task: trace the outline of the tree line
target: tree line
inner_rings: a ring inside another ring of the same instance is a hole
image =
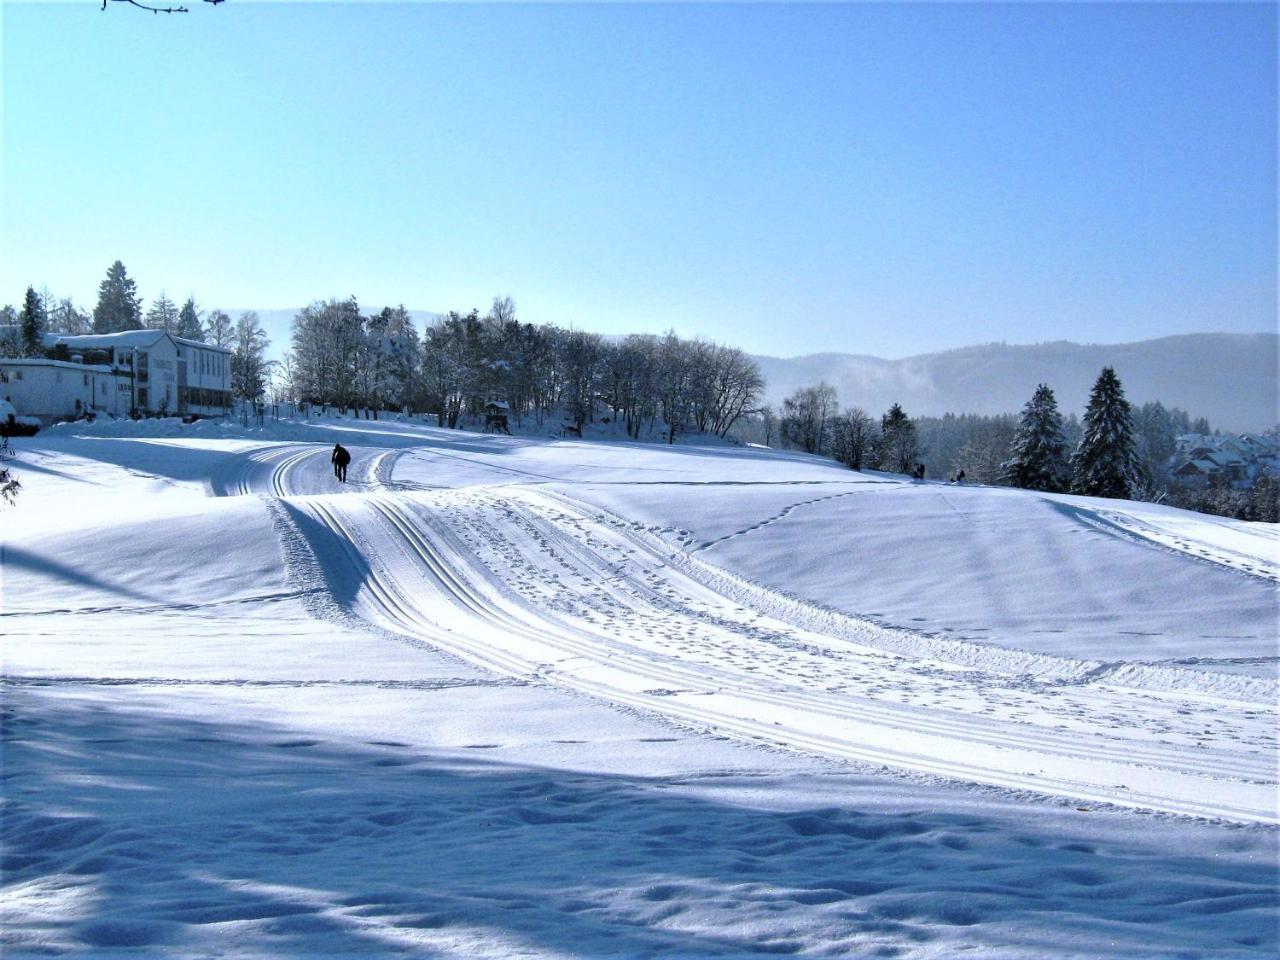
[[[441,426],[455,427],[482,415],[489,401],[501,401],[517,425],[565,416],[576,429],[601,419],[619,423],[629,437],[659,436],[672,443],[680,432],[705,432],[725,437],[743,417],[759,409],[765,383],[755,362],[738,348],[669,333],[609,339],[595,333],[521,321],[510,297],[495,298],[487,313],[451,311],[420,331],[403,305],[365,314],[355,297],[314,302],[294,316],[290,349],[277,365],[265,360],[269,341],[255,312],[246,312],[234,321],[224,310],[201,311],[193,295],[179,305],[162,291],[145,310],[135,282],[118,259],[106,270],[92,313],[80,310],[67,298],[48,311],[53,294],[28,288],[21,311],[5,306],[3,320],[20,332],[14,348],[20,356],[43,356],[45,332],[75,335],[153,329],[232,350],[231,389],[237,399],[260,401],[273,384],[276,399],[364,412],[372,417],[387,409],[434,415]]]
[[[564,416],[575,429],[598,420],[620,423],[628,437],[659,436],[671,443],[680,432],[695,431],[725,436],[743,416],[757,409],[765,385],[756,363],[740,349],[675,335],[634,335],[612,340],[595,333],[521,321],[510,297],[494,298],[489,311],[450,312],[427,325],[421,337],[403,305],[364,315],[355,297],[312,303],[294,318],[291,349],[282,364],[281,395],[295,402],[377,412],[386,408],[432,414],[439,425],[452,428],[482,415],[490,402],[500,403],[517,425]]]
[[[1091,392],[1083,420],[1060,414],[1052,388],[1042,383],[1019,415],[955,415],[911,418],[897,403],[877,418],[859,406],[841,408],[835,389],[826,382],[797,389],[776,409],[766,408],[749,418],[737,432],[741,438],[828,456],[857,470],[868,468],[911,475],[923,463],[927,476],[940,479],[963,475],[971,482],[1110,497],[1156,500],[1171,496],[1169,468],[1179,433],[1210,433],[1209,421],[1153,401],[1133,409],[1113,368],[1102,370]]]

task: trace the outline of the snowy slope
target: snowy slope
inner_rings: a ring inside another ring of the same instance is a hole
[[[1272,529],[1131,504],[911,483],[766,451],[489,438],[399,424],[346,421],[248,430],[124,425],[81,436],[59,429],[26,442],[18,465],[27,488],[3,527],[4,886],[0,906],[6,955],[68,951],[175,956],[423,953],[459,956],[739,955],[766,952],[947,957],[964,948],[1002,956],[1268,956],[1276,950],[1275,541]],[[335,436],[356,452],[351,484],[338,487],[326,461]],[[933,535],[982,564],[941,564]]]

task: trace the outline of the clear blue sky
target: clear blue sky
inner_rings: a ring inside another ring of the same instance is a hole
[[[484,308],[496,293],[515,297],[522,317],[614,333],[675,328],[779,355],[835,350],[897,356],[988,340],[1123,341],[1180,332],[1273,330],[1276,324],[1276,9],[1274,5],[1098,5],[548,6],[196,3],[186,16],[162,16],[81,0],[66,5],[2,3],[4,142],[0,300],[17,303],[28,282],[91,306],[107,264],[120,257],[148,300],[164,288],[174,300],[193,292],[203,306],[281,308],[353,293],[370,309],[392,302],[429,310]]]

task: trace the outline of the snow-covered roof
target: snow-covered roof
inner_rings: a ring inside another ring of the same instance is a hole
[[[220,347],[214,344],[170,335],[176,343],[186,346],[210,350],[227,354],[234,352],[229,348]]]
[[[1209,474],[1218,472],[1221,468],[1215,463],[1206,459],[1194,459],[1185,463],[1173,472],[1179,475],[1186,473],[1200,473]]]
[[[74,362],[39,358],[0,358],[0,369],[10,368],[18,366],[27,367],[51,367],[98,373],[112,373],[112,368],[106,365],[78,363]]]
[[[205,349],[228,354],[233,353],[230,349],[200,341],[174,336],[157,329],[123,331],[107,334],[72,335],[54,334],[46,338],[52,344],[64,344],[69,348],[92,349],[106,349],[116,347],[145,347],[153,345],[158,339],[167,336],[177,344],[189,347]]]
[[[106,334],[72,335],[54,335],[55,343],[65,344],[69,348],[96,349],[106,349],[116,347],[148,347],[166,335],[163,330],[129,330]]]
[[[1244,460],[1239,454],[1233,450],[1228,449],[1216,451],[1207,455],[1206,459],[1220,466],[1229,466],[1243,464]]]

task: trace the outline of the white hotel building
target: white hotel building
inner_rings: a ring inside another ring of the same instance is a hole
[[[230,377],[230,350],[173,336],[158,330],[135,330],[109,334],[74,336],[51,334],[44,339],[52,358],[0,359],[0,396],[8,396],[20,416],[35,416],[48,422],[93,411],[119,416],[138,414],[222,416],[231,408]]]

